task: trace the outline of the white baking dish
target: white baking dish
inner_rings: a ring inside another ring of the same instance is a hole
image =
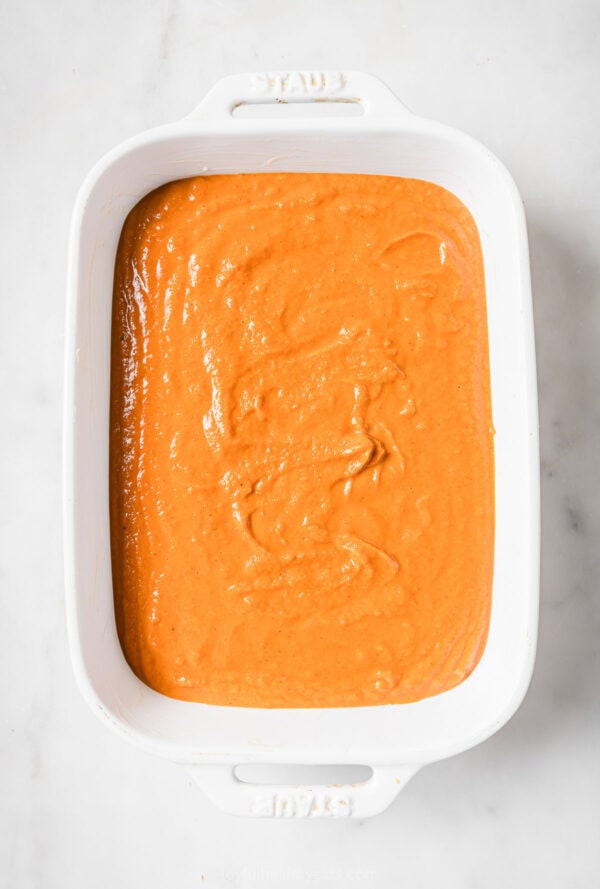
[[[236,75],[221,80],[188,118],[133,137],[103,158],[85,180],[76,203],[71,236],[67,327],[64,491],[67,606],[71,650],[76,676],[86,700],[104,722],[144,749],[187,765],[210,797],[223,808],[241,814],[313,816],[372,815],[384,809],[419,766],[464,751],[491,735],[511,717],[525,694],[533,666],[537,628],[539,540],[537,419],[534,348],[526,231],[522,203],[509,174],[489,151],[462,133],[410,114],[383,84],[371,76],[349,72],[296,72],[289,74]],[[480,232],[485,264],[495,441],[496,505],[495,564],[490,632],[484,655],[472,675],[457,688],[416,703],[363,708],[276,710],[211,706],[168,699],[145,686],[127,666],[116,634],[111,577],[108,492],[108,426],[112,280],[116,246],[125,215],[142,196],[163,182],[193,175],[252,171],[308,171],[389,174],[430,180],[454,192],[472,212]],[[362,763],[373,767],[373,777],[358,786],[260,786],[239,782],[233,771],[237,764],[246,763]],[[249,119],[232,116],[240,104],[291,101],[358,101],[364,116]]]

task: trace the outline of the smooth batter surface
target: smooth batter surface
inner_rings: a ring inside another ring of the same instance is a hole
[[[392,177],[319,174],[255,174],[194,178],[171,183],[147,195],[128,216],[121,236],[115,270],[111,396],[110,485],[113,574],[117,627],[126,659],[139,677],[157,691],[181,699],[218,704],[269,707],[325,707],[410,702],[452,688],[470,674],[482,653],[488,629],[493,557],[493,446],[483,265],[478,234],[470,214],[457,198],[434,184]]]

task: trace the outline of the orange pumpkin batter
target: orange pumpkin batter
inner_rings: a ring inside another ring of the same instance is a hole
[[[225,705],[269,707],[337,707],[414,701],[456,686],[474,669],[484,649],[490,612],[494,522],[493,455],[484,277],[478,229],[458,198],[432,183],[392,177],[336,174],[251,174],[195,178],[169,183],[143,198],[126,219],[117,255],[114,290],[110,441],[110,493],[114,597],[119,638],[130,667],[153,689],[179,699]]]

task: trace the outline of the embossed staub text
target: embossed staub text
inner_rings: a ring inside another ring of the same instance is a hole
[[[252,814],[261,816],[290,818],[297,817],[346,817],[352,814],[352,798],[348,793],[325,790],[296,789],[286,789],[281,791],[266,793],[258,793],[253,799],[251,805]]]
[[[296,96],[328,95],[340,92],[345,87],[345,78],[342,72],[336,71],[293,71],[291,72],[265,72],[252,75],[251,85],[254,92],[267,95]]]

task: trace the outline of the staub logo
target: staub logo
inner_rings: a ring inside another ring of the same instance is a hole
[[[265,72],[252,75],[252,88],[256,93],[288,96],[317,95],[321,94],[326,95],[338,93],[345,87],[345,79],[342,72],[330,71],[294,71],[292,72]]]
[[[295,818],[312,817],[346,817],[352,814],[352,797],[344,792],[315,791],[307,789],[291,790],[291,789],[268,794],[264,793],[258,794],[252,799],[251,810],[252,814],[271,817]]]

